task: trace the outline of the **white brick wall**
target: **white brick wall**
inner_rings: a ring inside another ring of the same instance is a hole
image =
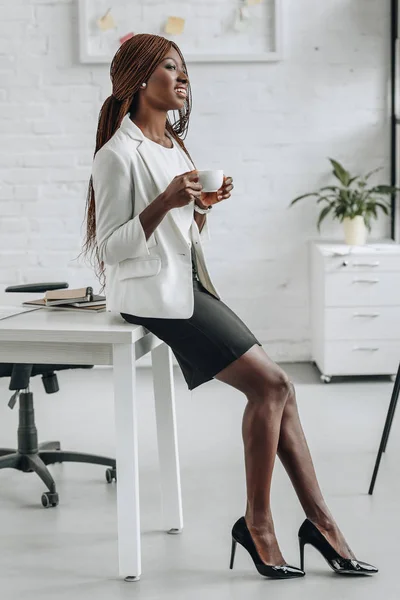
[[[284,0],[285,61],[275,64],[189,64],[193,95],[193,109],[187,144],[198,168],[221,167],[234,178],[235,188],[232,198],[216,207],[211,217],[212,240],[206,244],[206,253],[213,277],[227,304],[243,318],[275,360],[307,360],[310,355],[307,240],[316,236],[316,208],[311,201],[287,210],[291,198],[329,181],[327,156],[336,157],[357,172],[384,164],[381,179],[388,177],[389,134],[386,96],[389,61],[389,1],[367,0]],[[0,285],[49,280],[67,280],[71,287],[89,284],[100,287],[88,265],[76,256],[80,253],[84,230],[83,218],[99,108],[111,89],[107,65],[83,66],[77,60],[77,10],[73,0],[0,0],[2,18],[0,22]],[[389,221],[381,218],[374,226],[373,237],[389,236]],[[329,222],[322,229],[323,237],[341,237],[341,227]]]

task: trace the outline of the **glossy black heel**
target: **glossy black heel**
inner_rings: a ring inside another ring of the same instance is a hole
[[[232,543],[231,550],[230,569],[233,568],[237,542],[243,546],[249,553],[252,558],[257,570],[261,575],[272,578],[283,579],[297,578],[305,575],[304,571],[292,566],[285,564],[277,566],[265,564],[260,557],[254,543],[245,521],[245,517],[240,517],[234,525],[232,529]]]
[[[377,573],[378,569],[370,564],[353,559],[345,558],[338,554],[325,537],[319,530],[310,520],[306,519],[301,526],[298,533],[299,539],[301,569],[304,570],[304,548],[306,544],[310,544],[320,552],[335,573],[342,574],[361,575]]]

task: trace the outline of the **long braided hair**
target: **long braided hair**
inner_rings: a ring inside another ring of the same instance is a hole
[[[181,52],[175,43],[161,36],[143,33],[135,35],[123,43],[117,51],[112,60],[110,70],[110,76],[112,84],[112,93],[105,101],[100,109],[94,156],[97,152],[113,135],[119,127],[123,119],[128,112],[134,112],[138,99],[138,92],[143,81],[147,81],[166,53],[173,47],[181,57],[183,68],[187,74],[186,64]],[[84,254],[92,254],[94,250],[96,257],[95,273],[102,285],[99,294],[103,292],[105,285],[105,274],[104,263],[100,259],[96,238],[95,201],[92,177],[89,182],[85,214],[86,224],[86,235],[83,247]],[[191,110],[191,88],[188,80],[188,91],[186,101],[183,107],[178,110],[179,118],[172,124],[167,116],[166,126],[167,130],[188,156],[192,160],[183,142],[187,134],[189,117]]]

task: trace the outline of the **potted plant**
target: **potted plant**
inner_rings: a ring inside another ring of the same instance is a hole
[[[367,187],[367,182],[371,175],[383,167],[377,168],[363,176],[353,176],[336,160],[329,158],[333,168],[333,174],[341,185],[331,185],[322,187],[318,191],[302,195],[296,198],[290,203],[289,208],[300,200],[312,196],[316,197],[317,204],[325,203],[319,215],[317,226],[319,232],[322,221],[330,214],[343,223],[345,240],[348,245],[362,245],[366,243],[367,231],[371,231],[371,219],[378,217],[377,212],[379,208],[388,216],[390,209],[390,203],[383,197],[395,193],[399,188],[383,184]]]

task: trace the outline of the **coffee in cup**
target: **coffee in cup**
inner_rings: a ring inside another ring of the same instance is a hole
[[[219,190],[223,184],[223,170],[198,170],[198,174],[199,180],[202,186],[202,192],[215,192]]]

